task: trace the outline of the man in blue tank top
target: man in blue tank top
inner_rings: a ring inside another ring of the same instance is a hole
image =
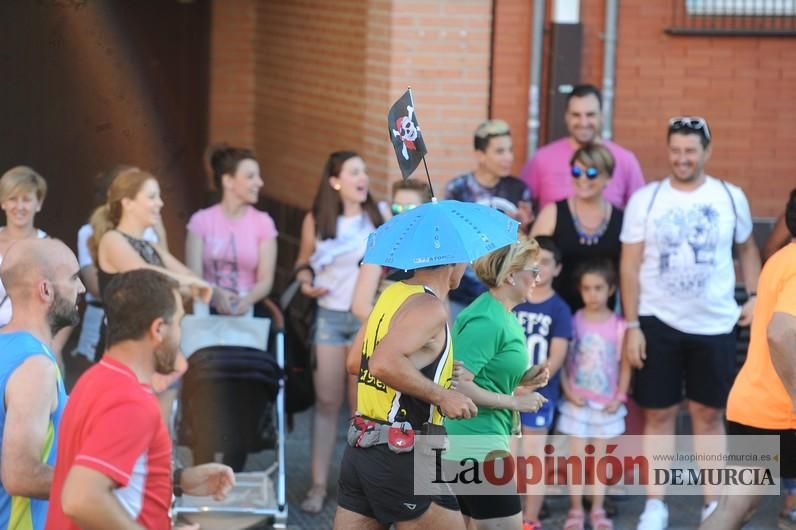
[[[0,330],[0,385],[5,405],[0,410],[0,530],[39,530],[44,528],[55,457],[59,422],[66,402],[66,394],[60,370],[50,347],[54,334],[61,329],[79,322],[78,299],[85,289],[79,278],[79,267],[76,257],[63,242],[51,239],[26,239],[13,244],[7,253],[0,268],[0,275],[13,307],[13,314],[10,323]]]

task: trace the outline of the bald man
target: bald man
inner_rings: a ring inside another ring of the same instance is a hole
[[[52,479],[59,422],[66,402],[66,392],[55,358],[50,348],[54,335],[62,328],[77,324],[79,317],[77,301],[85,289],[79,278],[79,266],[76,257],[64,243],[55,239],[20,240],[10,247],[0,267],[0,275],[14,308],[12,319],[0,332],[0,384],[5,406],[0,409],[0,529],[43,529]]]

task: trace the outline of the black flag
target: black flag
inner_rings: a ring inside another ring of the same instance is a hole
[[[418,166],[427,152],[415,111],[410,90],[407,90],[391,107],[388,114],[388,133],[394,147],[403,178],[407,179]]]

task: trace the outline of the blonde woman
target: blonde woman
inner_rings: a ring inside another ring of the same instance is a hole
[[[5,212],[6,223],[0,230],[0,263],[11,245],[20,240],[27,239],[44,238],[48,237],[46,233],[34,226],[35,215],[41,210],[47,190],[47,184],[44,178],[31,168],[24,166],[17,166],[7,171],[0,179],[0,207]],[[10,321],[12,313],[11,303],[4,288],[0,281],[0,327],[4,326]]]
[[[0,207],[5,212],[6,224],[0,228],[0,263],[11,245],[21,240],[28,239],[40,239],[49,237],[44,231],[35,227],[34,223],[36,214],[41,211],[47,191],[47,184],[45,179],[32,168],[25,166],[17,166],[10,169],[0,177]],[[12,304],[0,280],[0,327],[5,326],[11,320],[12,312]],[[60,365],[62,366],[61,351],[71,332],[72,328],[66,327],[56,334],[50,346]]]
[[[101,297],[111,279],[117,274],[137,269],[148,268],[161,272],[177,280],[183,293],[209,302],[212,291],[212,287],[175,258],[162,247],[156,247],[143,238],[144,232],[160,222],[160,212],[163,206],[157,178],[137,168],[121,173],[114,179],[108,191],[107,203],[95,210],[91,218],[93,234],[89,240],[89,247],[93,260],[97,267],[99,290]],[[160,398],[164,419],[168,423],[174,391],[164,392],[187,368],[187,359],[180,353],[175,364],[176,368],[173,374],[153,380],[153,389],[164,394]],[[104,354],[104,329],[97,347],[97,360]]]
[[[540,269],[536,263],[540,249],[535,241],[522,238],[516,243],[499,249],[475,261],[473,267],[475,274],[489,288],[459,314],[454,325],[453,336],[455,359],[462,363],[456,389],[473,400],[478,409],[478,415],[470,419],[445,421],[446,432],[452,436],[450,455],[475,458],[481,462],[487,453],[497,450],[510,457],[509,439],[517,412],[536,412],[546,400],[533,390],[547,383],[547,373],[544,369],[537,376],[532,372],[527,373],[529,360],[524,331],[512,310],[529,296],[539,278]],[[461,511],[473,529],[522,528],[522,509],[519,496],[515,495],[483,496],[457,495]],[[457,435],[472,435],[489,436],[487,446],[478,454],[462,454],[455,441]]]

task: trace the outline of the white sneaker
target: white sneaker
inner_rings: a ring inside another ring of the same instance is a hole
[[[644,511],[641,515],[637,526],[637,530],[665,530],[668,526],[668,509],[663,501],[656,499],[647,499]]]
[[[718,505],[718,501],[714,500],[709,502],[708,504],[704,505],[701,511],[701,523],[705,521],[716,509]]]

